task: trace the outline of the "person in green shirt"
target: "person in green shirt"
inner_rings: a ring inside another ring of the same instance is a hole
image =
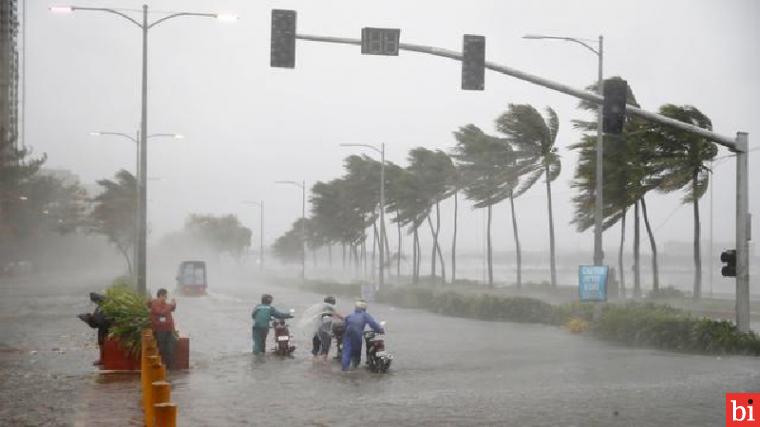
[[[286,319],[294,317],[287,313],[282,313],[272,306],[273,298],[271,294],[263,294],[261,298],[261,303],[256,306],[252,313],[252,318],[254,322],[252,329],[253,345],[253,354],[261,354],[265,352],[265,343],[270,327],[271,318]]]

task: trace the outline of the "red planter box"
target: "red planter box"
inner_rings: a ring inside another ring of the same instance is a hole
[[[139,354],[133,357],[120,345],[117,339],[107,338],[101,349],[101,359],[103,363],[100,368],[104,370],[135,371],[140,371],[140,358]],[[189,369],[189,337],[179,337],[176,343],[175,352],[175,362],[174,369]]]
[[[106,340],[102,348],[102,369],[107,370],[129,370],[140,371],[140,359],[139,354],[134,356],[129,355],[126,349],[122,348],[117,339],[113,339],[109,337]]]
[[[189,369],[189,337],[180,337],[177,341],[175,349],[175,364],[174,369]]]

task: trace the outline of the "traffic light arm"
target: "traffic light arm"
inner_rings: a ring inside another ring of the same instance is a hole
[[[603,97],[596,93],[581,90],[506,66],[486,61],[485,68],[526,81],[594,103],[603,104]],[[658,114],[628,105],[626,109],[627,113],[693,133],[713,141],[733,151],[741,150],[737,147],[735,138],[730,138],[705,129]],[[402,50],[417,52],[462,61],[462,53],[446,49],[429,46],[406,43],[400,43],[398,47]],[[311,41],[362,46],[360,39],[300,34],[296,34],[296,39]]]

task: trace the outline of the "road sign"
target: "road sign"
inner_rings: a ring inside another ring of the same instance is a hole
[[[582,266],[579,266],[579,296],[581,301],[607,301],[607,281],[609,269],[608,266]]]
[[[391,56],[398,56],[399,50],[400,29],[366,27],[362,29],[362,54]]]

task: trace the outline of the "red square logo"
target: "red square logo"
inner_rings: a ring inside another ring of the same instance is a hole
[[[725,407],[726,427],[739,427],[760,426],[760,413],[757,412],[760,410],[760,393],[727,393],[726,398]]]

